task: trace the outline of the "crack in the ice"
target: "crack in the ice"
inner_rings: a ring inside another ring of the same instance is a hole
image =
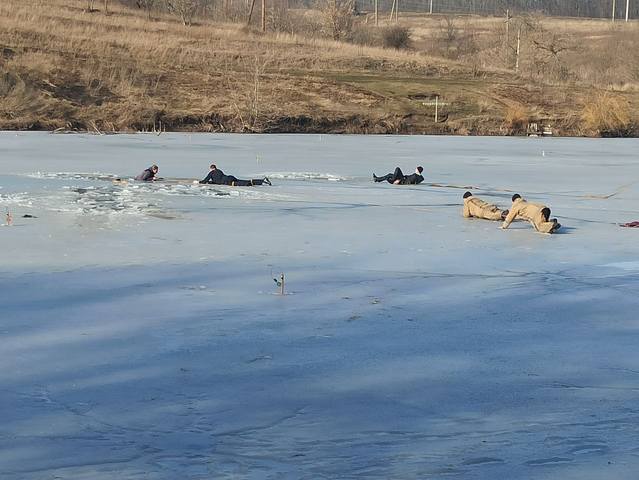
[[[268,430],[276,427],[288,421],[303,415],[307,406],[305,406],[295,410],[292,414],[286,415],[264,425],[241,428],[213,433],[213,437],[241,436],[252,433]]]

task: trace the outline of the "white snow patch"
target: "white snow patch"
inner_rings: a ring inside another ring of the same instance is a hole
[[[291,180],[323,180],[336,182],[348,180],[348,177],[329,173],[307,172],[271,172],[263,174],[270,179]]]
[[[605,267],[611,267],[620,269],[628,271],[639,271],[639,260],[635,261],[615,262],[602,265]]]

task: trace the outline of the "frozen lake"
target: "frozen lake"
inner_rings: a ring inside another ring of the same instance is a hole
[[[639,219],[639,140],[411,137],[190,135],[186,134],[98,136],[0,132],[0,210],[14,214],[14,226],[0,228],[0,477],[10,479],[72,478],[111,479],[425,479],[636,479],[639,468],[639,229],[622,229],[617,224]],[[504,232],[497,223],[461,217],[462,194],[466,190],[507,208],[513,192],[548,205],[564,227],[556,236],[536,234],[527,223],[517,222]],[[112,178],[129,178],[156,162],[162,177],[203,178],[211,162],[241,178],[270,176],[273,187],[238,188],[181,184],[113,184]],[[398,164],[409,174],[417,164],[424,165],[425,184],[398,187],[371,182],[372,173],[386,174]],[[288,295],[279,296],[273,278],[284,272]]]

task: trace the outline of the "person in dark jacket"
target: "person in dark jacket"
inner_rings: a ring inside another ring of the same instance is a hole
[[[210,171],[204,179],[199,181],[200,184],[216,184],[221,185],[225,184],[226,175],[224,174],[222,170],[217,168],[215,164],[211,164],[210,167]]]
[[[270,181],[266,176],[262,179],[241,180],[231,175],[225,175],[223,171],[217,168],[216,164],[211,164],[209,172],[205,178],[198,183],[203,184],[211,184],[235,186],[255,186],[264,184],[271,185]]]
[[[134,178],[136,179],[134,180],[143,181],[154,181],[159,169],[157,165],[152,165],[152,166],[146,169]]]
[[[424,177],[422,176],[423,168],[422,166],[418,166],[413,174],[407,176],[403,174],[402,170],[398,167],[396,167],[395,171],[384,176],[379,177],[373,174],[373,178],[375,182],[381,182],[386,181],[389,183],[396,185],[416,185],[424,181]]]

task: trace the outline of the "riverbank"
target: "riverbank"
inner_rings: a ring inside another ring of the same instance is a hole
[[[638,128],[633,114],[639,105],[639,91],[630,84],[613,89],[598,89],[581,82],[532,80],[510,70],[497,68],[483,59],[491,52],[482,50],[475,64],[438,56],[439,50],[427,48],[424,23],[431,20],[409,18],[404,21],[413,32],[413,49],[402,51],[281,33],[256,33],[236,24],[203,22],[186,27],[173,17],[159,14],[149,20],[144,12],[112,4],[108,16],[98,11],[87,14],[79,4],[65,0],[54,0],[48,3],[7,0],[0,8],[0,130],[57,130],[89,132],[185,131],[210,132],[519,135],[548,126],[556,136],[637,136]],[[492,29],[491,25],[476,23],[477,38]],[[593,20],[592,28],[610,29]]]

